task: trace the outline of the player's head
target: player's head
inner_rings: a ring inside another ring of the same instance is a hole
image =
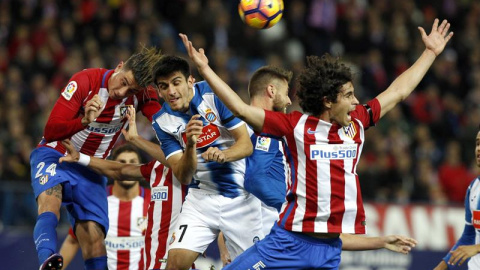
[[[336,122],[344,127],[351,121],[350,112],[354,110],[356,105],[359,103],[354,94],[354,90],[352,82],[353,75],[349,67],[339,61],[340,60],[327,54],[321,57],[315,56],[307,56],[307,65],[298,78],[298,87],[297,95],[299,98],[300,105],[303,111],[318,117],[327,111],[331,122]]]
[[[134,146],[130,144],[125,144],[115,148],[112,154],[112,160],[122,163],[129,164],[140,164],[141,162],[141,156],[139,150]],[[117,184],[125,189],[129,189],[131,188],[139,185],[139,181],[115,181],[115,184]]]
[[[189,104],[193,96],[192,88],[195,81],[190,72],[190,66],[186,60],[177,56],[165,55],[156,64],[153,69],[153,73],[154,83],[157,87],[159,95],[165,100],[174,111],[186,112],[189,108]]]
[[[143,47],[140,52],[134,54],[124,62],[120,62],[117,66],[113,74],[108,81],[108,85],[109,97],[113,99],[122,99],[126,97],[134,95],[144,90],[147,86],[152,84],[153,80],[152,75],[152,69],[154,65],[161,57],[160,51],[154,47],[146,48],[148,47]]]
[[[272,99],[272,108],[267,108],[270,110],[284,112],[285,114],[287,106],[291,105],[291,101],[288,95],[289,86],[292,76],[292,72],[273,66],[263,66],[255,71],[250,80],[248,88],[250,99],[267,97],[266,98]]]

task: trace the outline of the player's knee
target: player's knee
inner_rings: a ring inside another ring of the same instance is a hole
[[[168,254],[167,264],[166,266],[166,270],[189,270],[192,265],[195,259],[196,258],[192,259],[191,258],[190,254],[185,254],[181,252],[178,252],[170,250]]]
[[[62,201],[61,200],[61,196],[60,198],[53,196],[51,196],[46,193],[48,190],[44,192],[43,192],[39,195],[37,199],[38,209],[38,213],[39,215],[46,212],[50,212],[54,213],[57,217],[57,220],[60,216],[60,210]]]

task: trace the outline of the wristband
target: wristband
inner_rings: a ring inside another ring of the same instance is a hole
[[[91,157],[82,153],[79,153],[79,161],[78,159],[77,163],[84,166],[88,166],[90,162]]]

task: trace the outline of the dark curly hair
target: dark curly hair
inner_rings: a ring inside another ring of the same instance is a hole
[[[346,83],[352,81],[353,76],[351,70],[337,58],[332,57],[328,54],[326,54],[321,57],[315,56],[307,56],[307,67],[302,71],[297,80],[299,89],[298,87],[297,95],[299,99],[301,108],[305,113],[309,113],[315,116],[321,115],[326,109],[323,100],[325,98],[329,101],[336,102],[337,98],[342,86]]]
[[[169,55],[163,55],[153,68],[153,77],[155,85],[157,85],[157,78],[167,76],[175,72],[180,71],[187,79],[191,75],[189,63],[184,59],[180,57]]]
[[[152,70],[156,62],[160,60],[162,56],[160,50],[155,47],[143,47],[139,52],[134,54],[125,61],[123,68],[125,71],[131,70],[133,74],[135,80],[138,85],[143,88],[148,86],[153,83]]]
[[[283,80],[284,78],[290,84],[293,72],[285,70],[281,68],[273,66],[263,66],[255,71],[251,78],[249,83],[248,90],[250,97],[256,96],[261,93],[265,89],[267,85],[271,83],[275,83],[275,79]]]

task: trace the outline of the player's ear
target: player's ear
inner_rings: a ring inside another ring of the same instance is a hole
[[[334,103],[327,98],[328,97],[323,97],[323,101],[324,105],[327,109],[329,109],[332,107],[332,103]]]
[[[117,66],[115,70],[115,72],[116,72],[120,71],[123,67],[124,63],[125,62],[121,61],[120,62]]]
[[[268,85],[267,85],[266,89],[266,93],[269,98],[274,98],[275,96],[275,90],[276,90],[274,86],[275,85],[270,84]]]
[[[189,88],[193,87],[193,85],[195,82],[195,78],[191,75],[190,74],[187,80],[187,81]]]

